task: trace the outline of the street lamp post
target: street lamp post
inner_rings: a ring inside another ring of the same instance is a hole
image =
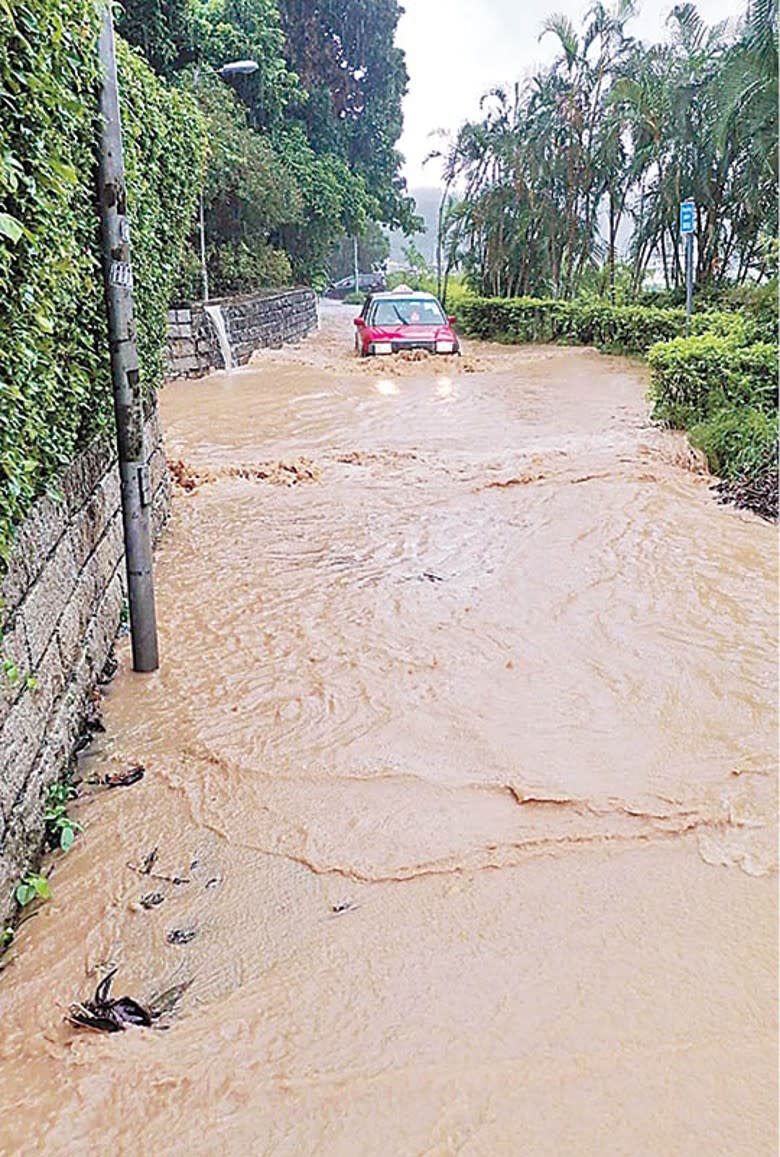
[[[206,253],[205,212],[203,192],[201,192],[199,200],[199,223],[202,290],[204,303],[209,301],[209,289]],[[257,61],[250,59],[227,63],[216,71],[224,79],[237,75],[252,75],[259,67]],[[200,74],[197,65],[194,74],[194,82],[197,87],[200,80]]]

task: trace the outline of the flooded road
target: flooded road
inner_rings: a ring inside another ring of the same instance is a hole
[[[715,503],[682,440],[649,427],[642,367],[582,350],[471,346],[462,360],[352,360],[349,309],[325,308],[322,332],[298,347],[257,353],[253,367],[165,388],[160,404],[179,483],[156,569],[163,666],[155,677],[132,675],[126,641],[105,704],[106,735],[97,736],[81,769],[86,779],[145,764],[144,781],[123,791],[88,790],[73,810],[86,831],[53,871],[53,899],[22,927],[1,985],[0,1135],[3,1153],[261,1154],[276,1157],[510,1157],[534,1155],[768,1155],[776,1153],[776,556],[774,527]],[[102,1037],[66,1026],[62,1013],[117,965],[117,990],[142,999],[186,984],[169,1028]]]

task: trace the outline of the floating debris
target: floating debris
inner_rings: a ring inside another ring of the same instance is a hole
[[[355,904],[353,900],[347,900],[347,901],[331,906],[331,915],[335,916],[339,916],[351,911],[357,910],[360,906]]]
[[[84,711],[81,728],[74,747],[74,754],[78,755],[88,747],[96,734],[106,732],[102,717],[102,708],[103,700],[101,692],[96,687],[93,691]]]
[[[201,484],[215,481],[214,476],[208,473],[199,473],[182,459],[174,461],[168,461],[167,466],[173,483],[187,494],[195,494]]]
[[[193,927],[172,929],[168,933],[166,937],[168,943],[175,945],[185,945],[191,942],[198,934],[197,929]]]
[[[94,733],[104,733],[106,729],[103,720],[103,697],[101,691],[96,687],[92,692],[86,707],[85,716],[85,727],[90,731]]]
[[[310,459],[302,457],[289,462],[281,461],[242,465],[228,468],[224,473],[231,477],[268,481],[273,484],[291,486],[304,482],[315,482],[320,480],[321,471]]]
[[[168,463],[169,472],[175,485],[189,495],[196,493],[201,485],[215,483],[220,478],[238,478],[265,481],[278,485],[293,486],[302,482],[318,482],[322,474],[320,468],[308,458],[301,457],[290,461],[274,461],[242,464],[221,469],[214,473],[206,471],[200,472],[182,460],[173,461]]]
[[[145,766],[140,765],[135,765],[124,771],[115,773],[110,773],[103,777],[99,782],[108,788],[127,787],[139,782],[145,775]]]
[[[141,906],[146,910],[150,910],[158,906],[164,902],[165,896],[159,892],[151,892],[141,897],[140,902]]]
[[[70,1007],[67,1019],[76,1026],[111,1033],[122,1031],[131,1026],[152,1027],[155,1016],[149,1009],[130,997],[124,996],[114,999],[110,998],[110,991],[117,968],[115,968],[98,984],[93,999],[82,1003],[74,1003]]]
[[[170,875],[154,872],[153,869],[157,861],[159,853],[159,848],[155,847],[145,858],[140,865],[133,864],[128,861],[127,868],[141,875],[172,884],[177,886],[187,884],[191,882],[190,878],[176,875]]]
[[[99,681],[103,685],[110,683],[114,678],[118,670],[119,664],[112,649],[101,673]]]

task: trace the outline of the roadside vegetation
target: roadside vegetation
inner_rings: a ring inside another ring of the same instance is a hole
[[[403,54],[393,43],[401,10],[398,0],[329,0],[315,5],[305,0],[256,0],[241,5],[228,0],[125,0],[118,18],[119,30],[142,51],[156,73],[194,98],[205,117],[210,144],[204,198],[207,263],[213,296],[299,282],[325,287],[330,256],[346,233],[370,241],[379,222],[390,228],[409,228],[415,223],[412,204],[399,173],[401,158],[394,147],[402,128],[401,101],[408,83]],[[178,295],[186,299],[200,296],[199,236],[193,220],[177,287]],[[222,66],[240,60],[254,61],[258,67],[253,74],[221,77]]]
[[[78,833],[83,830],[82,825],[69,814],[70,803],[77,797],[78,791],[72,781],[72,770],[69,770],[63,779],[50,784],[47,792],[44,817],[45,822],[44,845],[47,850],[66,852],[70,850]],[[14,918],[0,928],[0,958],[14,943],[22,911],[38,901],[45,902],[52,897],[52,889],[48,872],[31,872],[24,874],[15,887],[13,895],[18,907]],[[1,971],[5,962],[0,959]]]
[[[113,419],[98,233],[93,184],[97,137],[97,11],[90,0],[20,0],[11,7],[0,5],[0,87],[4,94],[0,124],[0,462],[0,571],[10,552],[14,526],[80,447],[109,427]],[[166,310],[197,201],[197,189],[205,165],[206,143],[203,123],[191,98],[159,81],[138,53],[119,43],[130,219],[132,225],[139,355],[146,387],[153,388],[161,379]]]
[[[777,0],[750,0],[741,18],[708,28],[691,2],[671,9],[664,43],[647,46],[630,37],[626,27],[636,8],[631,0],[620,0],[612,8],[595,3],[579,29],[561,15],[544,21],[542,37],[555,37],[560,51],[551,65],[511,92],[497,89],[485,96],[483,119],[465,124],[440,152],[446,177],[434,285],[455,308],[451,285],[457,285],[457,311],[466,330],[477,336],[507,341],[580,343],[648,357],[653,415],[657,421],[686,430],[724,482],[724,494],[770,517],[777,517]],[[678,224],[680,200],[696,201],[695,314],[686,325],[684,252]]]
[[[245,5],[223,0],[129,0],[117,11],[118,51],[140,366],[148,390],[161,382],[167,308],[173,298],[200,296],[197,215],[200,192],[204,195],[208,262],[212,294],[241,292],[298,281],[324,285],[330,255],[347,232],[375,236],[378,221],[395,228],[414,225],[413,205],[401,180],[395,143],[401,131],[401,100],[407,81],[403,55],[393,44],[400,9],[397,0],[330,0],[316,6],[297,0],[253,0]],[[0,547],[0,572],[10,554],[14,527],[82,446],[111,428],[113,420],[94,183],[98,136],[97,10],[90,0],[22,0],[0,6]],[[257,61],[253,75],[220,78],[220,66],[241,59]]]

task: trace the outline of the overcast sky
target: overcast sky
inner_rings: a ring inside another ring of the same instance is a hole
[[[434,129],[456,130],[464,120],[478,116],[480,95],[498,84],[511,85],[555,54],[554,37],[548,36],[539,44],[538,36],[544,18],[561,11],[577,23],[590,4],[579,0],[449,0],[401,0],[406,11],[399,24],[398,43],[405,50],[410,83],[404,106],[405,128],[399,146],[406,159],[405,174],[411,188],[438,184],[438,170],[434,161],[423,168],[423,159],[437,144],[429,135]],[[639,39],[656,41],[664,38],[664,21],[675,0],[640,0],[641,12],[627,27],[627,32]],[[745,4],[739,0],[699,0],[698,10],[709,24],[739,15]]]

